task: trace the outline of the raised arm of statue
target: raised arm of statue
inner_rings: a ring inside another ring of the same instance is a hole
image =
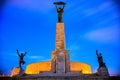
[[[98,55],[98,50],[96,50],[96,54],[98,57],[99,53]]]
[[[19,57],[20,55],[18,49],[16,51],[18,55]]]

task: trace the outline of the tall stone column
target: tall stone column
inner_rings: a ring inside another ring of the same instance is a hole
[[[64,23],[59,23],[59,21],[56,25],[56,47],[54,51],[52,51],[52,58],[51,67],[51,71],[57,73],[63,73],[71,71],[70,70],[70,66],[69,62],[70,64],[69,55],[69,50],[68,52],[65,48],[65,36],[64,27]]]
[[[64,27],[64,23],[57,23],[56,26],[56,50],[65,50],[65,38]]]

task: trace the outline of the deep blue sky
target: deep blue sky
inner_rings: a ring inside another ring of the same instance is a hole
[[[72,61],[76,61],[85,63],[90,64],[92,69],[93,73],[97,71],[98,65],[97,59],[95,51],[97,49],[102,53],[104,61],[106,64],[111,75],[116,75],[120,74],[120,68],[119,70],[120,65],[119,61],[120,51],[120,43],[119,45],[120,39],[120,27],[119,29],[120,22],[119,9],[120,7],[119,0],[61,0],[66,2],[67,3],[63,16],[63,20],[65,25],[66,45],[66,49],[71,51],[70,52],[70,60]],[[54,51],[55,47],[55,31],[57,19],[57,13],[54,5],[52,3],[59,0],[8,0],[3,6],[2,13],[1,11],[0,34],[0,69],[1,73],[8,74],[10,73],[13,68],[18,66],[18,61],[19,59],[16,53],[16,49],[19,49],[21,53],[22,52],[26,51],[28,53],[25,57],[26,64],[23,67],[25,68],[29,64],[34,62],[45,61],[51,60],[51,54],[53,49]]]

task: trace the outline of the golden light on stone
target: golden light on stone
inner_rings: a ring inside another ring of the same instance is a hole
[[[39,62],[33,63],[28,65],[26,69],[26,74],[38,74],[42,72],[43,71],[50,71],[51,69],[51,61],[46,61],[48,62]],[[92,72],[91,73],[91,69],[90,65],[84,63],[76,62],[70,62],[70,71],[82,71],[83,74],[91,74]]]
[[[15,76],[19,74],[20,70],[20,68],[13,68],[11,75],[11,76]]]
[[[83,74],[91,74],[92,73],[90,65],[84,63],[78,62],[70,62],[70,71],[82,71]]]
[[[38,74],[42,71],[50,71],[51,67],[51,62],[49,61],[45,62],[38,62],[31,64],[29,64],[26,68],[26,74]]]

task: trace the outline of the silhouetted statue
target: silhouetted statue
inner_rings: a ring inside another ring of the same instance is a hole
[[[99,68],[102,67],[106,67],[105,63],[103,61],[102,54],[97,52],[99,51],[97,50],[96,49],[96,53],[98,60],[99,64]]]
[[[63,2],[56,2],[54,3],[58,14],[58,22],[62,22],[62,14],[64,11],[65,3]],[[62,7],[57,7],[60,5],[62,5]]]
[[[19,57],[19,68],[23,69],[22,68],[22,64],[25,64],[25,61],[23,59],[26,54],[26,53],[27,52],[23,53],[20,54],[18,50],[16,50]]]

